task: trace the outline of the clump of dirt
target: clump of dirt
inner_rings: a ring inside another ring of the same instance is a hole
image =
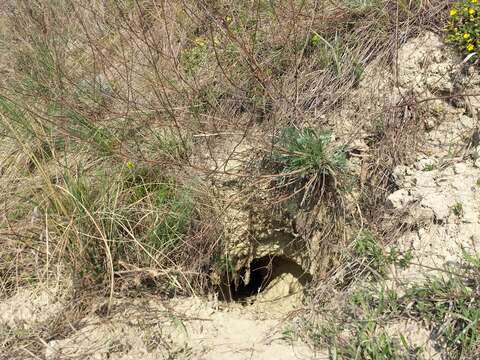
[[[13,296],[0,303],[0,327],[21,328],[30,328],[36,323],[43,322],[58,313],[64,307],[64,303],[55,288],[22,288]]]

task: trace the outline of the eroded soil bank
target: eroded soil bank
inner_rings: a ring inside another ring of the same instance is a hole
[[[109,316],[105,310],[108,300],[99,297],[98,306],[81,319],[65,325],[62,321],[72,306],[68,299],[69,286],[58,279],[59,285],[20,289],[16,294],[0,303],[0,334],[5,338],[3,346],[9,346],[8,339],[19,333],[30,332],[43,346],[42,351],[46,359],[82,358],[95,359],[327,359],[332,357],[331,348],[315,346],[299,336],[300,317],[310,312],[312,297],[305,294],[314,272],[324,265],[318,257],[322,236],[314,232],[301,252],[290,246],[296,235],[292,219],[299,221],[299,214],[280,219],[281,231],[271,224],[279,224],[278,219],[269,219],[267,214],[252,216],[251,210],[240,203],[232,206],[225,216],[226,227],[230,227],[231,255],[235,261],[233,275],[218,292],[205,299],[195,297],[164,300],[153,297],[114,299]],[[448,264],[460,262],[464,253],[476,253],[480,247],[480,150],[478,142],[480,97],[471,96],[455,100],[444,95],[464,89],[473,94],[480,93],[480,76],[446,48],[438,36],[428,32],[406,43],[399,51],[397,72],[372,64],[365,70],[365,78],[342,106],[329,116],[338,139],[355,138],[350,144],[359,160],[353,169],[362,180],[363,160],[371,156],[369,144],[375,124],[359,123],[358,119],[380,110],[387,103],[397,106],[415,97],[416,104],[422,108],[421,120],[425,136],[418,148],[412,148],[413,164],[395,168],[392,179],[398,189],[388,197],[385,221],[395,220],[403,229],[392,245],[412,254],[413,260],[407,268],[392,265],[387,275],[388,286],[395,290],[410,282],[421,282],[433,273],[441,272]],[[403,334],[408,342],[424,348],[425,359],[447,357],[426,323],[401,319],[382,327],[393,337]],[[244,240],[253,227],[259,238],[255,245]],[[237,149],[236,158],[248,157],[249,146]],[[235,194],[235,186],[224,185],[220,191]],[[238,167],[245,163],[232,160],[224,166]],[[62,325],[63,329],[54,329],[57,323]],[[56,330],[49,334],[49,327]],[[325,308],[330,306],[327,298]]]

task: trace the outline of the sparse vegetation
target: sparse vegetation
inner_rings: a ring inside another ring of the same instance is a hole
[[[329,315],[325,320],[330,331],[320,326],[310,328],[309,333],[315,342],[334,345],[336,357],[340,359],[423,359],[424,348],[408,344],[407,334],[397,333],[393,335],[385,332],[389,325],[398,323],[402,319],[416,319],[420,325],[423,321],[445,348],[448,359],[470,359],[478,356],[480,342],[478,326],[480,315],[476,291],[478,284],[479,260],[477,256],[465,255],[465,261],[461,267],[451,267],[421,283],[408,284],[405,288],[401,288],[402,296],[395,290],[387,289],[381,286],[367,286],[353,292],[336,313]]]
[[[374,323],[368,323],[360,329],[357,329],[356,338],[355,342],[342,348],[336,349],[335,355],[337,359],[368,359],[377,360],[386,359],[405,360],[418,358],[417,355],[421,353],[421,349],[410,349],[403,336],[393,338],[385,333],[375,334]]]
[[[411,250],[405,251],[401,251],[395,246],[390,246],[388,250],[381,245],[371,232],[363,230],[359,233],[352,244],[352,249],[344,257],[342,263],[345,274],[344,283],[349,284],[360,279],[363,281],[367,279],[374,280],[382,280],[388,271],[389,267],[394,265],[402,268],[406,268],[410,265],[413,255]]]
[[[354,258],[359,260],[361,262],[365,262],[365,267],[369,268],[370,271],[376,273],[376,275],[381,277],[385,274],[387,266],[389,262],[384,250],[382,248],[378,243],[371,233],[364,231],[357,238],[354,243],[354,247],[353,252]]]

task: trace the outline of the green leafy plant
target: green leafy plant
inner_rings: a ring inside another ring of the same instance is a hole
[[[362,231],[355,240],[353,244],[353,249],[350,256],[353,260],[353,264],[350,270],[353,274],[359,271],[365,274],[370,274],[379,277],[383,277],[386,273],[389,265],[394,264],[402,268],[408,267],[413,257],[411,251],[401,251],[395,246],[391,247],[389,251],[385,251],[370,232],[366,231]]]
[[[362,231],[354,243],[353,255],[357,260],[360,263],[370,272],[376,273],[380,275],[384,275],[386,271],[387,267],[389,263],[388,259],[383,250],[371,233],[366,231]]]
[[[403,335],[398,338],[394,338],[383,332],[375,333],[375,322],[368,322],[358,327],[355,341],[344,346],[336,349],[334,359],[350,359],[391,360],[389,359],[401,360],[416,359],[410,354],[420,352],[420,349],[411,350]]]
[[[423,171],[427,172],[435,170],[435,165],[431,164],[428,164],[424,166]]]
[[[421,348],[409,343],[402,334],[398,334],[392,335],[386,332],[382,325],[384,321],[399,314],[399,297],[395,291],[382,287],[379,288],[375,286],[371,288],[361,289],[352,293],[345,311],[349,313],[344,320],[348,323],[344,324],[350,331],[351,336],[346,338],[339,334],[330,334],[331,340],[330,342],[334,344],[332,351],[334,355],[332,359],[399,359],[417,359],[422,350]],[[339,329],[344,326],[338,326]]]
[[[463,262],[445,267],[444,272],[433,275],[422,282],[410,284],[403,289],[401,294],[394,290],[376,283],[358,289],[352,292],[338,311],[324,318],[326,325],[309,323],[308,334],[317,345],[332,347],[333,359],[423,359],[423,348],[417,344],[411,343],[401,334],[392,335],[384,325],[397,323],[399,319],[413,319],[425,325],[432,334],[432,338],[439,344],[446,359],[478,359],[480,347],[480,309],[478,305],[480,278],[480,258],[478,254],[463,254]],[[372,248],[370,244],[364,248]]]
[[[181,58],[181,63],[185,71],[189,75],[193,75],[201,65],[205,63],[208,56],[208,43],[206,39],[200,38],[196,38],[193,46],[185,50]]]
[[[348,172],[346,151],[343,146],[332,144],[332,134],[328,132],[321,132],[310,128],[300,129],[293,127],[288,127],[283,129],[274,140],[274,148],[267,161],[268,166],[278,175],[275,180],[277,188],[285,190],[290,194],[298,195],[302,198],[298,200],[300,206],[306,205],[310,206],[323,195],[325,189],[332,196],[351,191],[353,178]]]
[[[283,165],[282,172],[299,172],[303,174],[312,174],[316,173],[333,176],[346,170],[347,162],[346,153],[343,147],[335,147],[331,145],[332,135],[330,132],[321,132],[308,128],[302,130],[292,127],[284,128],[276,140],[276,160]]]
[[[337,36],[333,38],[328,40],[319,34],[315,32],[311,37],[310,42],[311,46],[317,50],[317,55],[319,63],[322,68],[328,68],[332,70],[337,75],[341,73],[343,64],[341,60],[342,56],[346,51],[344,44],[342,43],[342,39]]]
[[[165,249],[175,246],[184,234],[191,219],[194,204],[188,188],[178,188],[173,184],[160,184],[154,195],[154,203],[159,213],[153,229],[149,235],[150,242],[158,249]]]
[[[315,33],[312,36],[310,41],[312,46],[316,47],[320,45],[322,41],[322,40],[319,34]]]
[[[463,54],[470,54],[478,51],[480,44],[480,5],[478,0],[462,0],[453,4],[449,12],[449,20],[447,26],[447,42],[457,47]]]
[[[452,212],[458,217],[460,217],[462,216],[464,211],[463,208],[463,204],[459,202],[458,202],[454,204],[452,208]]]
[[[470,255],[464,254],[464,262],[460,268],[449,269],[449,276],[445,277],[440,276],[432,277],[424,285],[412,285],[407,291],[402,302],[404,307],[408,307],[410,315],[420,319],[429,321],[437,331],[438,335],[443,339],[448,350],[449,358],[462,359],[471,359],[476,357],[480,348],[480,309],[478,305],[478,297],[480,266],[480,259],[478,255]]]

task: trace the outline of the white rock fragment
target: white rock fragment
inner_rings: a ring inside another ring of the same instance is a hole
[[[455,175],[456,174],[464,174],[468,172],[467,169],[467,165],[464,163],[456,163],[453,167]]]
[[[417,173],[412,177],[415,186],[425,188],[435,188],[436,186],[435,180],[433,176],[432,172],[426,172],[422,171]]]
[[[431,116],[424,119],[424,124],[425,130],[429,131],[435,128],[436,124],[435,118]]]
[[[406,218],[406,223],[411,225],[418,224],[427,224],[433,222],[435,215],[432,209],[419,205],[411,209],[409,214]]]
[[[398,59],[398,63],[401,64],[398,76],[400,85],[405,88],[413,90],[415,93],[425,95],[425,91],[439,91],[449,93],[454,90],[454,84],[450,75],[457,64],[457,62],[454,56],[445,56],[448,51],[444,44],[438,36],[431,32],[426,32],[423,36],[413,39],[408,42],[399,50]],[[423,44],[429,44],[428,48]]]
[[[389,195],[387,199],[387,206],[393,209],[398,210],[404,209],[407,205],[411,204],[414,200],[414,198],[409,194],[407,190],[403,189],[401,189]]]
[[[430,193],[421,200],[420,205],[424,207],[432,210],[437,221],[438,220],[445,220],[449,216],[450,212],[450,207],[451,205],[449,200],[442,194]]]
[[[403,187],[407,187],[408,186],[407,181],[409,176],[413,174],[412,170],[406,166],[401,165],[396,167],[393,171],[392,175],[396,184],[399,186]]]

